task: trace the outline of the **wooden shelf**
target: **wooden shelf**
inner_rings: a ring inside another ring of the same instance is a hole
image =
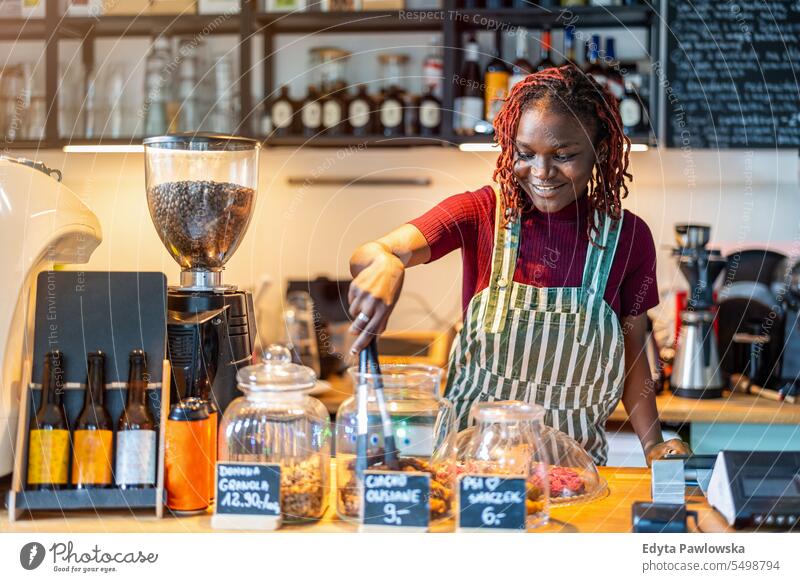
[[[310,138],[301,136],[277,137],[269,137],[264,140],[264,145],[272,147],[384,147],[438,146],[450,145],[448,141],[442,136],[433,136],[429,137],[417,136],[388,137],[377,135],[364,137],[346,136],[319,136]]]
[[[487,9],[459,10],[456,15],[452,15],[450,10],[446,16],[454,18],[462,28],[471,29],[504,30],[511,27],[542,28],[540,27],[562,28],[570,24],[580,27],[623,27],[650,26],[656,13],[647,4],[639,6],[622,6],[604,7],[600,6],[576,7],[561,7],[547,8],[536,6],[523,9],[508,8],[500,9]]]
[[[197,34],[201,31],[212,35],[227,34],[238,34],[240,29],[239,14],[225,15],[151,15],[146,15],[86,17],[68,17],[63,19],[58,26],[59,38],[83,37],[90,33],[96,37],[134,37],[139,36],[154,37],[163,34],[168,35]]]
[[[446,14],[444,10],[406,10],[399,11],[320,12],[274,13],[258,13],[257,19],[262,28],[269,28],[272,33],[298,33],[347,32],[440,31]]]
[[[0,18],[0,41],[37,40],[44,42],[46,39],[46,27],[44,19],[6,18]]]

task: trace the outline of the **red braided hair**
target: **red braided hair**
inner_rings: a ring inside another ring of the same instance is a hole
[[[600,143],[606,143],[606,152],[602,158],[597,154],[587,194],[591,208],[615,220],[621,219],[621,199],[628,195],[626,179],[633,180],[628,172],[630,139],[624,134],[616,100],[603,86],[572,63],[556,68],[550,68],[530,75],[514,86],[494,121],[495,140],[502,148],[492,177],[500,186],[504,211],[503,227],[521,214],[527,197],[516,181],[513,169],[516,148],[514,144],[521,115],[532,104],[542,102],[578,119],[594,137],[595,152],[599,152]],[[588,212],[587,231],[590,241],[597,246],[593,235],[600,233],[594,212]]]

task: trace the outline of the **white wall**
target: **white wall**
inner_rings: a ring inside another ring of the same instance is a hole
[[[275,339],[284,282],[287,278],[348,277],[348,256],[358,244],[375,237],[421,213],[448,195],[488,184],[496,155],[487,153],[465,153],[446,147],[353,151],[329,149],[268,149],[263,152],[257,212],[241,247],[227,266],[225,281],[249,288],[268,275],[275,280],[260,318],[265,339]],[[635,179],[625,206],[643,217],[651,227],[658,247],[673,245],[673,223],[694,220],[712,224],[712,241],[741,244],[765,242],[797,247],[800,240],[800,205],[797,152],[652,151],[631,154],[631,169]],[[19,153],[61,169],[66,183],[94,210],[102,223],[104,239],[87,268],[97,270],[162,270],[175,284],[179,270],[161,244],[150,221],[145,199],[142,154],[68,154],[46,151]],[[432,266],[417,267],[408,273],[405,290],[391,323],[393,328],[405,329],[439,327],[459,317],[461,284],[460,254],[454,253]],[[306,177],[313,171],[324,177],[378,176],[431,178],[432,186],[408,188],[344,187],[289,187],[287,177]],[[659,287],[663,296],[684,284],[665,247],[659,251]]]

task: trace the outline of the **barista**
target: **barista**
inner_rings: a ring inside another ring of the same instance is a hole
[[[545,422],[577,439],[599,465],[607,462],[606,420],[621,399],[649,463],[669,453],[688,453],[688,445],[677,439],[663,441],[645,349],[648,310],[658,304],[655,245],[650,230],[642,219],[621,207],[620,200],[628,194],[628,140],[624,133],[614,97],[576,66],[568,65],[539,72],[516,84],[493,124],[501,150],[492,179],[498,184],[451,197],[417,219],[356,250],[350,261],[354,278],[349,295],[355,353],[383,331],[401,290],[406,268],[436,260],[459,247],[462,251],[464,324],[451,353],[445,396],[453,402],[462,428],[466,425],[469,408],[474,401],[515,399],[538,403],[546,409]]]

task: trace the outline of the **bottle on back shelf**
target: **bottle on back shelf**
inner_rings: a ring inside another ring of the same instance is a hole
[[[491,60],[487,65],[484,78],[485,86],[485,104],[484,119],[491,124],[502,106],[508,94],[509,87],[510,73],[509,69],[501,58],[499,50],[495,49]]]
[[[541,71],[545,69],[551,68],[556,66],[551,57],[552,44],[551,37],[551,30],[546,30],[542,32],[541,39],[540,59],[536,66],[536,71]]]
[[[376,106],[373,98],[369,96],[366,85],[359,85],[355,95],[347,102],[347,108],[346,121],[349,133],[353,135],[363,137],[375,134],[375,110]]]
[[[335,48],[319,48],[314,50],[320,63],[321,91],[322,97],[320,101],[321,111],[321,124],[325,135],[342,135],[346,133],[348,128],[347,124],[343,122],[347,108],[347,102],[345,74],[345,66],[350,56],[350,52]]]
[[[322,114],[318,91],[316,85],[309,85],[307,95],[301,107],[301,118],[302,132],[305,137],[315,137],[320,133],[322,120]]]
[[[423,82],[425,87],[431,87],[434,95],[440,100],[443,95],[443,59],[440,46],[438,44],[438,38],[434,36],[430,38],[431,51],[425,58],[423,65]]]
[[[417,126],[416,132],[422,136],[434,136],[440,134],[442,117],[441,110],[441,101],[436,97],[433,86],[429,85],[425,93],[420,97],[418,105]]]
[[[509,82],[509,92],[519,82],[533,72],[533,67],[528,58],[528,42],[529,40],[528,31],[520,28],[516,31],[515,46],[515,60],[512,66],[511,76]]]
[[[620,103],[620,114],[625,134],[631,136],[649,136],[650,131],[648,114],[647,109],[647,103],[640,94],[634,82],[630,78],[625,78],[625,93]]]
[[[64,380],[63,357],[59,350],[46,354],[44,361],[41,397],[41,402],[38,410],[30,423],[27,482],[30,489],[57,489],[66,488],[69,483],[69,429],[63,405]]]
[[[625,92],[624,80],[620,70],[619,62],[616,58],[615,38],[610,37],[606,39],[606,49],[604,57],[607,64],[606,72],[607,78],[606,84],[610,92],[614,95],[617,100],[621,100],[624,96]]]
[[[84,406],[77,420],[73,437],[74,448],[73,452],[72,483],[77,488],[94,488],[107,487],[112,484],[111,464],[113,441],[113,427],[111,419],[104,406],[105,390],[105,354],[99,351],[88,354],[88,363],[87,386],[85,392]]]
[[[564,50],[565,64],[570,63],[576,65],[578,64],[575,46],[575,29],[571,24],[564,29]]]
[[[351,135],[363,137],[371,135],[375,133],[374,124],[374,114],[375,106],[374,102],[368,94],[366,85],[360,85],[357,94],[348,102],[348,113],[347,120]]]
[[[596,81],[604,88],[607,84],[607,75],[605,67],[601,64],[599,53],[600,39],[600,35],[592,35],[591,40],[587,42],[588,56],[588,60],[586,68],[586,73],[593,76]]]
[[[295,115],[295,104],[289,95],[287,86],[283,86],[278,94],[270,104],[269,112],[271,127],[271,132],[273,136],[284,137],[292,135],[296,133],[295,128],[296,124]]]
[[[155,483],[156,451],[156,423],[147,401],[147,370],[145,353],[138,349],[132,351],[129,356],[129,372],[126,405],[119,419],[116,440],[115,480],[118,487],[123,489],[153,487]]]
[[[403,70],[410,59],[406,54],[383,54],[379,56],[384,84],[381,100],[378,106],[379,131],[386,137],[396,137],[405,135],[406,113],[406,96],[402,86],[403,81],[406,77]]]
[[[482,88],[483,81],[479,63],[479,46],[473,34],[466,44],[464,60],[460,74],[453,80],[456,85],[454,105],[454,129],[457,134],[466,135],[474,135],[474,126],[482,120],[484,113],[484,94]]]

